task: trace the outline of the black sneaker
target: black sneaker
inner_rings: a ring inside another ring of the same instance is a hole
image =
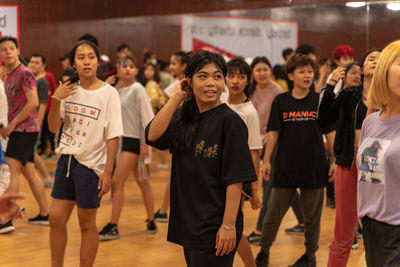
[[[15,229],[15,227],[13,225],[11,220],[9,221],[8,222],[4,224],[0,224],[0,234],[5,234],[13,232]]]
[[[45,216],[41,216],[39,213],[39,215],[33,218],[28,219],[28,223],[38,225],[49,226],[49,215]]]
[[[147,233],[151,234],[155,234],[157,231],[157,227],[154,220],[146,220]]]
[[[259,267],[267,267],[269,263],[269,255],[266,253],[262,251],[260,251],[256,257],[255,262],[256,262],[256,266]]]
[[[163,222],[168,222],[168,216],[167,212],[163,213],[160,209],[154,214],[154,219],[155,221],[165,223]]]
[[[301,256],[294,264],[289,266],[290,267],[316,267],[316,257],[314,256],[310,256],[307,254],[305,254]]]
[[[304,235],[304,226],[298,225],[294,226],[295,227],[285,229],[285,233],[287,234],[294,235]]]
[[[118,225],[116,224],[108,223],[99,233],[99,240],[101,241],[105,241],[112,240],[120,238],[119,237]]]
[[[354,236],[353,244],[352,245],[352,249],[357,249],[359,245],[358,246],[358,241],[357,236]]]
[[[260,245],[261,241],[261,234],[257,234],[253,231],[248,237],[247,235],[247,239],[250,244],[256,245]]]

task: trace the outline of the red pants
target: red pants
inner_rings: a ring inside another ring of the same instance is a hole
[[[336,209],[336,213],[334,233],[334,239],[330,248],[328,267],[346,267],[354,238],[356,228],[357,220],[357,169],[355,161],[350,169],[342,166],[338,166],[336,175],[335,186]]]

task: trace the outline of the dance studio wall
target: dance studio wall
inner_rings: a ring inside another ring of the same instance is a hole
[[[312,0],[270,0],[266,1],[252,0],[205,0],[201,1],[193,0],[153,0],[149,1],[97,0],[3,0],[1,4],[20,4],[20,31],[21,51],[23,55],[28,56],[35,52],[43,53],[48,59],[49,68],[58,76],[62,70],[57,58],[63,55],[73,46],[78,37],[86,33],[93,33],[99,40],[101,52],[109,55],[113,62],[116,58],[116,47],[123,42],[128,43],[133,49],[135,55],[141,62],[143,50],[147,48],[153,51],[163,60],[168,60],[170,55],[180,49],[180,13],[199,13],[208,15],[227,16],[238,16],[269,19],[297,21],[299,26],[299,43],[308,43],[314,45],[319,56],[331,58],[333,49],[340,44],[348,44],[354,47],[357,60],[369,49],[382,47],[389,42],[400,37],[400,29],[394,26],[399,19],[400,13],[386,10],[384,5],[371,5],[368,13],[365,8],[348,8],[343,5],[344,1],[330,0],[326,1]],[[308,4],[303,7],[296,6]]]

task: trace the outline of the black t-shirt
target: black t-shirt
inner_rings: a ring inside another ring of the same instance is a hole
[[[146,139],[148,144],[162,150],[169,149],[172,153],[171,186],[170,197],[171,201],[170,216],[167,240],[179,244],[192,250],[203,251],[215,251],[216,235],[222,223],[225,208],[226,190],[228,185],[240,182],[250,182],[256,180],[256,175],[247,141],[247,127],[239,116],[224,103],[200,114],[200,119],[198,128],[193,139],[193,149],[191,153],[175,153],[170,136],[170,128],[154,143],[148,142],[147,137],[149,124],[146,129]],[[236,221],[237,236],[240,240],[243,228],[243,217],[241,208],[239,208]]]
[[[310,92],[304,99],[294,99],[289,91],[278,96],[273,100],[267,131],[275,130],[279,132],[278,143],[278,148],[274,168],[275,173],[272,180],[273,187],[294,188],[321,188],[327,183],[328,177],[328,165],[325,156],[322,135],[323,131],[317,121],[317,115],[319,96],[316,92]]]

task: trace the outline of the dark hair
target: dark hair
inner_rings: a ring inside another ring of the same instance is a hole
[[[34,53],[31,57],[32,58],[33,57],[37,57],[41,58],[42,64],[45,65],[46,63],[46,59],[43,55],[38,53]]]
[[[296,54],[309,55],[311,53],[315,54],[315,48],[313,46],[306,44],[302,44],[298,46],[296,50]]]
[[[121,52],[122,50],[126,48],[130,50],[131,50],[131,48],[128,44],[124,43],[123,43],[117,47],[117,52]]]
[[[137,66],[137,62],[135,58],[131,56],[126,56],[122,58],[121,58],[118,60],[116,65],[117,67],[121,67],[124,63],[124,62],[129,61],[131,61],[136,68]]]
[[[71,78],[76,72],[75,70],[71,69],[68,69],[64,70],[60,76],[60,81],[61,81],[63,76],[68,76],[71,80]]]
[[[348,64],[345,68],[345,77],[346,77],[348,73],[353,66],[359,66],[361,69],[361,64],[357,62],[354,61],[354,62]],[[352,86],[347,90],[351,90],[353,91],[360,96],[362,96],[362,86]],[[344,81],[342,84],[342,88],[344,88]]]
[[[144,66],[144,70],[148,68],[148,67],[152,67],[154,70],[154,77],[153,77],[156,82],[159,83],[160,83],[160,78],[158,68],[155,64],[149,63]],[[146,82],[148,81],[143,73],[143,77]]]
[[[374,52],[382,52],[382,49],[373,49],[369,51],[363,56],[363,57],[360,63],[361,64],[361,68],[363,68],[365,62],[369,54],[373,53]]]
[[[301,54],[295,54],[294,56],[289,59],[285,66],[285,69],[286,73],[294,73],[294,70],[299,67],[310,65],[313,69],[314,71],[314,63],[312,59],[311,60],[308,56]]]
[[[154,55],[156,55],[151,51],[146,51],[143,55],[143,61],[144,63],[150,58]]]
[[[171,133],[174,150],[179,153],[180,152],[188,153],[192,151],[193,137],[198,127],[200,114],[193,92],[190,95],[176,111],[173,116],[171,122]],[[216,67],[222,71],[224,78],[227,73],[226,63],[221,55],[211,52],[202,50],[193,54],[188,61],[186,71],[186,77],[192,79],[195,74],[199,71],[207,64],[213,63]]]
[[[361,64],[357,62],[354,61],[354,62],[348,64],[345,69],[345,75],[346,77],[348,73],[353,66],[359,66],[361,69]]]
[[[263,57],[255,57],[252,62],[250,66],[253,71],[255,67],[258,63],[263,63],[269,66],[269,67],[272,71],[272,67],[270,62],[266,57],[262,56]],[[252,75],[251,85],[249,88],[249,95],[251,96],[254,92],[256,88],[257,84]]]
[[[295,51],[291,48],[287,48],[282,51],[282,56],[284,59],[285,61],[286,59],[286,57]]]
[[[92,42],[85,40],[81,40],[83,41],[80,41],[74,46],[70,52],[70,61],[72,66],[74,65],[75,61],[75,57],[77,48],[83,45],[89,45],[94,51],[98,62],[100,62],[100,54],[96,45]],[[76,69],[70,79],[72,83],[75,83],[79,81],[79,76]]]
[[[277,79],[285,79],[286,77],[285,69],[284,69],[283,65],[280,65],[278,64],[274,66],[272,70],[273,74],[276,80]]]
[[[241,57],[238,57],[231,60],[227,63],[227,72],[228,74],[233,73],[238,70],[240,74],[245,74],[247,77],[247,83],[246,87],[244,91],[245,95],[248,97],[250,96],[249,92],[250,90],[249,89],[251,81],[251,69],[247,62]]]
[[[85,34],[81,36],[78,40],[78,42],[81,41],[89,41],[96,45],[96,46],[100,45],[98,43],[98,39],[94,36],[90,34]]]
[[[18,47],[18,42],[16,38],[11,36],[2,36],[0,39],[0,44],[6,41],[12,41],[15,45],[17,49]]]
[[[171,56],[176,56],[180,58],[181,64],[187,64],[190,57],[190,51],[189,53],[184,51],[179,51],[175,53]]]
[[[98,61],[100,62],[100,55],[99,51],[97,47],[93,42],[86,40],[81,40],[83,41],[79,41],[72,49],[70,53],[70,61],[72,66],[75,62],[75,57],[77,48],[83,45],[89,45],[94,51],[96,55]]]
[[[364,67],[365,62],[368,56],[369,55],[374,52],[382,52],[382,49],[373,49],[369,51],[363,56],[363,57],[360,63],[361,67],[362,70]],[[364,76],[363,71],[361,75],[362,86],[363,86],[364,80]]]

